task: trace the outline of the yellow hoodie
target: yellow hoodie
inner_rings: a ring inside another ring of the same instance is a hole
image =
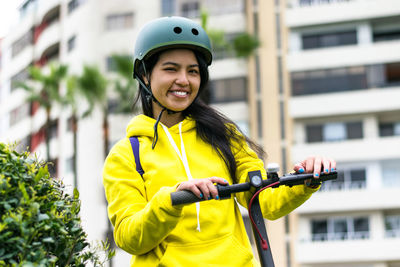
[[[226,200],[213,200],[201,202],[199,212],[194,204],[183,206],[172,206],[170,196],[180,182],[188,180],[182,162],[160,124],[158,130],[159,139],[153,151],[151,147],[153,139],[155,119],[143,115],[133,117],[127,128],[127,137],[119,141],[111,150],[105,162],[103,173],[103,181],[108,202],[108,212],[110,220],[114,226],[114,235],[117,246],[133,255],[130,266],[169,266],[173,267],[180,266],[260,266],[253,256],[240,212],[234,198]],[[186,118],[181,123],[181,133],[179,131],[179,124],[167,128],[180,151],[181,135],[183,140],[190,171],[194,179],[206,178],[214,176],[221,177],[232,183],[228,170],[224,162],[212,147],[197,136],[194,119]],[[284,216],[306,201],[316,189],[301,186],[281,187],[274,189],[267,189],[260,194],[260,201],[264,218],[272,220]],[[235,145],[232,149],[237,163],[236,175],[240,183],[245,182],[249,171],[260,170],[266,180],[266,174],[263,163],[249,147],[244,143]],[[135,161],[129,139],[130,136],[138,136],[140,160],[144,172],[143,177],[136,171]],[[237,201],[247,208],[248,195],[241,193],[236,195]],[[200,231],[197,230],[198,222],[201,226]]]

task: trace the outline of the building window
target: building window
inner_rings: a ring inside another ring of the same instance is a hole
[[[81,3],[81,1],[79,0],[72,0],[68,2],[68,14],[72,13],[74,10],[78,8]]]
[[[20,1],[24,3],[22,5],[19,9],[20,17],[21,19],[35,9],[37,5],[38,0],[28,0],[24,1]]]
[[[49,173],[51,178],[52,176],[53,178],[57,177],[58,171],[58,159],[50,159],[52,160],[48,160],[47,164]]]
[[[296,96],[301,95],[316,94],[364,89],[394,86],[400,85],[400,62],[393,62],[386,64],[377,64],[365,66],[356,66],[344,68],[331,69],[297,72],[291,73],[291,77],[292,95]]]
[[[374,32],[373,35],[373,41],[376,42],[388,41],[395,40],[399,40],[400,38],[400,29],[393,29],[395,30],[391,30],[382,32]]]
[[[226,102],[243,101],[247,101],[247,93],[246,78],[235,78],[216,80],[212,80],[210,83],[210,102],[213,103]]]
[[[392,238],[399,238],[400,236],[400,215],[388,215],[386,216],[385,217],[385,237]]]
[[[373,31],[373,41],[376,42],[398,40],[400,39],[400,26],[397,21],[394,19],[392,20],[387,20],[386,19],[384,23],[378,22],[379,23],[374,23],[372,31]]]
[[[302,35],[302,45],[304,50],[310,49],[323,48],[338,46],[349,45],[357,44],[357,34],[355,30],[350,31],[330,33],[326,33],[307,35]]]
[[[74,167],[74,158],[73,156],[67,159],[66,160],[65,167],[65,171],[67,174],[72,173],[73,173]]]
[[[23,82],[24,82],[30,78],[29,70],[29,66],[28,66],[13,76],[11,78],[11,92],[18,88],[19,87],[18,83]]]
[[[111,30],[109,31],[115,30],[132,28],[133,26],[133,14],[131,11],[130,13],[116,14],[108,15],[106,18],[106,30]]]
[[[342,240],[369,239],[369,217],[333,217],[328,219],[316,220],[311,220],[312,241],[331,241]]]
[[[233,58],[236,56],[234,50],[232,49],[226,49],[228,48],[224,45],[219,45],[218,43],[214,43],[216,44],[213,44],[213,60],[217,60],[229,58]],[[226,43],[232,43],[236,36],[238,36],[238,33],[233,33],[229,34],[225,34],[224,38]]]
[[[385,64],[386,70],[386,81],[388,85],[400,85],[400,63],[399,62],[395,63]]]
[[[58,120],[54,120],[50,122],[49,129],[49,138],[56,138],[58,134]]]
[[[17,147],[16,146],[16,151],[20,152],[21,153],[25,151],[29,151],[29,148],[31,144],[31,136],[29,135],[19,141]]]
[[[31,29],[20,38],[12,44],[11,49],[11,53],[12,57],[14,57],[20,53],[22,51],[28,46],[32,44],[33,44],[33,34],[34,30],[32,29]]]
[[[200,7],[199,2],[195,1],[197,2],[190,2],[182,3],[181,6],[181,16],[192,18],[198,17],[200,13]]]
[[[358,66],[356,67],[352,67],[332,69],[298,72],[291,73],[292,95],[296,96],[298,95],[319,94],[324,93],[346,91],[363,89],[367,89],[366,67],[362,66]]]
[[[344,190],[348,190],[361,189],[366,188],[366,172],[365,168],[353,168],[351,169],[343,169],[338,171],[338,176],[336,180],[330,180],[322,183],[320,191],[327,191]]]
[[[70,38],[68,40],[67,44],[67,48],[68,52],[72,51],[75,47],[76,43],[76,37],[75,35]]]
[[[340,122],[332,123],[310,125],[306,125],[306,138],[307,143],[320,142],[327,142],[340,141],[352,139],[359,139],[363,138],[362,123],[360,122],[346,122],[348,123]]]
[[[336,141],[345,140],[347,136],[346,131],[346,125],[343,123],[327,123],[322,128],[322,132],[323,140],[327,142]]]
[[[383,186],[388,188],[393,187],[400,187],[400,160],[387,160],[383,162],[382,163],[382,174]]]
[[[175,14],[175,0],[161,0],[161,10],[162,16],[170,16]]]
[[[14,109],[10,112],[10,119],[9,124],[10,122],[10,127],[13,126],[24,119],[30,116],[30,104],[26,103]]]
[[[209,12],[210,16],[216,16],[224,14],[230,14],[241,13],[245,11],[245,1],[241,0],[223,0],[213,1],[207,0],[209,1],[199,1],[205,9]],[[258,3],[253,3],[254,7],[256,7]],[[256,10],[257,8],[253,9]]]
[[[67,120],[67,124],[66,129],[67,127],[67,132],[72,132],[73,130],[73,118],[71,117],[70,116]]]
[[[379,133],[381,137],[392,136],[400,136],[400,121],[396,122],[385,122],[379,123]]]

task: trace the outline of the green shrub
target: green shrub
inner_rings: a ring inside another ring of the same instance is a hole
[[[234,38],[233,43],[233,47],[236,53],[237,57],[249,57],[258,46],[259,48],[260,42],[256,37],[249,34],[245,32],[240,34]]]
[[[93,247],[86,240],[86,234],[82,229],[79,215],[80,207],[79,195],[76,189],[72,197],[64,192],[62,183],[50,177],[46,164],[30,157],[28,152],[20,153],[14,151],[12,146],[0,143],[0,266],[84,266],[90,262],[96,266],[101,266],[115,253],[109,250],[109,246],[103,242],[101,246]]]

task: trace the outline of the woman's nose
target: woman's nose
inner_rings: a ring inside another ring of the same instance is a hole
[[[189,82],[188,77],[186,72],[182,71],[178,72],[178,75],[176,81],[177,84],[186,86],[187,84],[188,86]]]

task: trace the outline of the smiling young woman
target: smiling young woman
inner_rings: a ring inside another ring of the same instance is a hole
[[[134,117],[128,124],[126,136],[113,147],[104,164],[103,181],[108,204],[109,219],[114,226],[115,241],[118,246],[133,255],[131,266],[259,266],[253,255],[237,202],[246,208],[250,198],[246,193],[237,193],[234,198],[220,201],[214,183],[227,184],[247,182],[249,171],[261,171],[263,179],[267,179],[263,161],[263,150],[242,134],[233,122],[203,102],[199,96],[208,86],[208,67],[212,61],[211,46],[208,36],[200,26],[189,19],[178,17],[167,17],[150,21],[140,32],[136,41],[134,59],[134,78],[140,83],[136,103],[140,101],[143,114]],[[264,191],[259,197],[263,215],[269,219],[275,219],[287,214],[303,203],[318,189],[302,185],[290,187],[282,187]],[[335,161],[319,157],[310,157],[294,166],[294,171],[313,173],[317,178],[322,168],[328,172],[335,167]],[[170,193],[187,189],[201,198],[214,200],[189,205],[172,206]],[[136,146],[132,144],[130,140],[136,140]]]

